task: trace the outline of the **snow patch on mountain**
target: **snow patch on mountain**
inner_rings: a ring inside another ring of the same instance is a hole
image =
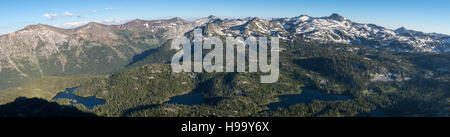
[[[417,31],[409,30],[403,27],[395,30],[388,29],[374,24],[364,24],[354,22],[336,13],[325,17],[313,17],[303,14],[299,16],[291,18],[280,18],[266,19],[266,20],[257,18],[235,19],[227,19],[223,20],[217,17],[212,16],[194,21],[195,26],[206,26],[209,24],[215,24],[221,27],[210,27],[205,29],[220,29],[218,30],[210,30],[207,32],[217,32],[214,34],[208,34],[211,35],[240,36],[275,36],[287,40],[292,39],[297,37],[302,38],[308,41],[315,41],[327,43],[342,43],[356,45],[368,46],[378,48],[386,48],[397,51],[408,52],[448,52],[449,39],[448,35],[433,33],[425,33]]]
[[[212,15],[205,18],[198,19],[193,21],[188,21],[178,18],[159,20],[134,20],[121,25],[112,25],[122,30],[129,30],[138,32],[143,31],[147,31],[153,33],[166,39],[171,39],[180,36],[184,36],[196,28],[201,28],[206,36],[225,36],[234,37],[241,36],[245,37],[252,36],[258,37],[262,36],[269,37],[278,37],[284,40],[291,40],[299,38],[310,41],[325,43],[340,43],[349,44],[357,46],[367,46],[377,48],[384,48],[396,51],[407,52],[449,52],[450,35],[434,33],[426,33],[407,29],[403,27],[395,30],[388,29],[374,24],[365,24],[354,22],[338,14],[334,13],[333,15],[322,17],[312,17],[305,14],[290,18],[282,18],[262,19],[255,17],[250,17],[242,19],[223,19]],[[86,25],[72,30],[80,30],[81,36],[87,38],[89,32],[104,32],[106,34],[93,35],[94,39],[108,42],[107,38],[116,38],[116,36],[107,34],[106,33],[111,31],[102,31],[101,28],[110,29],[105,25],[94,23],[90,23]],[[67,31],[69,30],[59,29],[44,25],[36,25],[35,27],[45,27],[48,31],[41,30],[38,35],[48,37],[53,37],[51,33],[56,32]],[[57,43],[66,38],[59,39],[49,39],[50,43]],[[101,29],[94,31],[86,28],[94,25]],[[86,31],[86,36],[82,33]],[[108,45],[114,43],[104,43]],[[0,37],[6,37],[6,34]],[[55,35],[54,37],[59,36],[63,35]]]

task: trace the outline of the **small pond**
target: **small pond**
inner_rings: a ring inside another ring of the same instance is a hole
[[[59,93],[52,99],[54,100],[63,99],[67,99],[76,100],[74,101],[78,104],[81,104],[85,106],[90,109],[93,109],[95,106],[104,104],[107,102],[103,99],[99,99],[93,96],[89,97],[82,97],[74,94],[73,92],[77,89],[81,87],[82,86],[78,86],[78,87],[69,88],[65,89],[65,91]],[[71,105],[73,105],[73,103],[71,100]]]

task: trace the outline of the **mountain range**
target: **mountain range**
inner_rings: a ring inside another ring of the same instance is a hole
[[[80,74],[106,73],[115,71],[125,67],[135,60],[136,56],[159,47],[169,40],[179,36],[187,36],[196,28],[202,28],[205,36],[230,36],[235,37],[240,36],[244,37],[253,36],[274,36],[286,41],[292,41],[299,38],[308,41],[322,43],[342,43],[357,46],[365,46],[401,52],[450,52],[450,36],[443,34],[427,33],[401,28],[393,30],[372,24],[357,23],[337,14],[324,17],[312,17],[305,15],[289,18],[262,19],[255,17],[240,19],[222,19],[215,16],[211,16],[193,21],[189,21],[178,18],[159,20],[135,20],[119,25],[105,25],[93,22],[74,29],[63,29],[43,24],[31,25],[19,31],[0,36],[0,78],[0,89],[18,86],[37,78],[45,76],[56,76]]]
[[[270,117],[283,116],[303,117],[380,116],[449,116],[450,96],[450,63],[449,36],[444,34],[428,33],[401,28],[393,30],[372,24],[357,23],[337,14],[324,17],[313,17],[302,15],[291,18],[280,18],[264,19],[253,17],[238,19],[223,19],[215,16],[211,16],[191,21],[175,18],[159,20],[134,20],[118,25],[106,25],[94,22],[72,29],[63,29],[43,24],[31,25],[16,32],[0,36],[0,105],[5,104],[9,111],[18,113],[4,113],[8,116],[21,115],[26,111],[15,111],[9,108],[28,102],[43,102],[42,110],[51,110],[58,107],[76,107],[69,113],[78,112],[108,117],[152,117],[188,117],[218,116],[223,117]],[[193,37],[194,29],[202,29],[203,36],[234,37],[280,37],[280,76],[277,82],[268,84],[259,82],[260,73],[173,73],[169,63],[176,50],[171,50],[171,39],[181,36]],[[36,115],[46,115],[49,113],[36,113]]]

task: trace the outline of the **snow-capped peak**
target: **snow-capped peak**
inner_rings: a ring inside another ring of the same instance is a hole
[[[207,17],[208,19],[212,20],[221,19],[219,17],[212,15],[211,15]]]
[[[334,13],[329,16],[321,17],[312,17],[305,14],[291,18],[275,18],[267,20],[254,17],[250,17],[243,19],[225,19],[223,20],[214,16],[200,19],[194,22],[195,26],[208,26],[207,28],[210,35],[241,36],[269,36],[267,35],[277,36],[283,39],[291,39],[297,37],[299,37],[305,40],[314,41],[340,43],[369,46],[377,48],[386,48],[398,51],[429,51],[433,52],[446,51],[449,44],[448,40],[450,36],[446,35],[426,33],[410,30],[403,27],[395,30],[388,29],[374,24],[363,24],[354,22],[336,13]]]
[[[291,18],[290,21],[294,23],[292,24],[297,24],[301,22],[304,22],[311,19],[312,17],[309,16],[305,14],[302,14],[302,15],[295,17]]]
[[[202,28],[206,36],[220,35],[221,36],[257,36],[275,36],[285,40],[290,40],[300,38],[309,41],[327,42],[336,43],[342,43],[354,45],[367,46],[378,48],[385,48],[397,51],[418,52],[450,52],[449,42],[450,36],[436,33],[426,33],[407,29],[403,27],[393,30],[372,24],[364,24],[354,22],[338,14],[334,13],[329,16],[321,17],[312,17],[305,14],[290,18],[283,18],[263,19],[255,17],[250,17],[243,19],[222,19],[213,15],[193,21],[185,21],[179,18],[175,18],[164,20],[155,20],[151,21],[139,20],[134,20],[122,25],[116,26],[121,29],[133,29],[143,31],[148,31],[157,32],[161,29],[168,30],[164,35],[168,38],[179,36],[191,31],[195,28]],[[141,30],[144,26],[145,30]]]
[[[202,18],[195,21],[194,22],[194,26],[204,26],[205,24],[214,23],[214,22],[219,23],[222,21],[220,18],[213,15],[211,15],[205,18]]]
[[[299,16],[298,20],[299,18],[301,21],[305,21],[310,19],[311,18],[307,15],[305,14],[301,14],[303,15]]]

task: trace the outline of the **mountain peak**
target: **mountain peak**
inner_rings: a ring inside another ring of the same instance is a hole
[[[174,17],[168,20],[173,21],[182,21],[184,20],[178,17]]]
[[[257,17],[254,17],[249,20],[251,21],[260,21],[261,19]]]
[[[29,25],[27,26],[23,29],[21,30],[33,30],[37,31],[42,30],[49,30],[53,31],[60,32],[64,31],[65,29],[58,28],[54,26],[43,24],[37,24],[33,25]]]
[[[104,25],[96,22],[90,22],[86,25]]]
[[[194,26],[201,26],[207,24],[214,23],[218,23],[222,22],[221,19],[213,15],[210,15],[210,16],[203,18],[201,18],[195,21],[196,25]]]
[[[54,28],[54,27],[44,24],[35,24],[33,25],[29,25],[24,28],[27,29],[32,29],[47,28]]]
[[[211,16],[206,17],[207,22],[210,23],[219,23],[223,20],[218,17],[213,15],[209,15]]]
[[[345,21],[346,19],[346,18],[336,13],[334,13],[327,18],[332,19],[338,21]]]
[[[77,28],[74,29],[77,30],[84,30],[88,29],[89,31],[89,29],[98,28],[103,28],[108,26],[97,22],[89,22],[88,24],[81,26]]]
[[[406,28],[402,26],[402,27],[399,28],[394,31],[399,32],[403,32],[409,30],[407,29]]]
[[[178,17],[174,17],[166,20],[162,20],[165,22],[170,23],[175,23],[186,22],[186,21]]]
[[[305,14],[301,14],[301,15],[297,17],[311,17],[309,15]]]
[[[210,19],[219,19],[219,17],[212,15],[211,15],[206,18]]]
[[[134,22],[137,23],[145,21],[140,19],[139,19],[135,19],[130,21],[130,22]]]
[[[306,14],[301,14],[300,16],[296,17],[295,17],[297,21],[306,21],[312,18]]]
[[[99,26],[103,26],[101,27],[106,26],[108,26],[97,22],[89,22],[89,23],[84,26],[92,26],[90,27]]]
[[[424,33],[422,32],[411,30],[410,30],[402,26],[402,27],[399,28],[394,30],[396,32],[400,34],[407,33]]]

